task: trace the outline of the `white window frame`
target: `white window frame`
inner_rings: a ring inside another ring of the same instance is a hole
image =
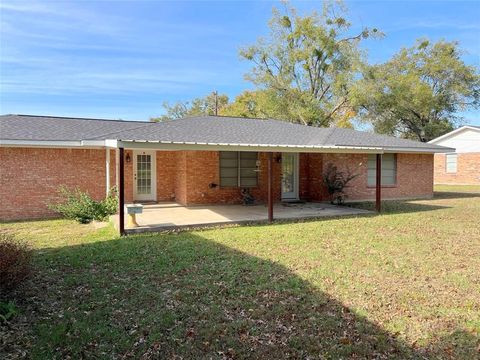
[[[445,156],[445,172],[448,174],[456,174],[458,170],[458,154],[456,153],[447,153]],[[451,157],[455,161],[451,163],[454,164],[454,170],[449,170],[448,166],[449,162],[449,157]]]

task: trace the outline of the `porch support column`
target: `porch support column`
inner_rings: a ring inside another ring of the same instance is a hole
[[[269,151],[268,156],[268,221],[271,222],[273,221],[273,153]]]
[[[115,150],[115,184],[118,191],[119,185],[119,161],[120,157],[119,154],[119,150],[117,147]]]
[[[108,196],[111,185],[110,187],[110,149],[108,148],[106,148],[106,172],[105,170],[106,178],[106,196]]]
[[[380,154],[376,154],[376,211],[380,213],[381,211],[381,176],[382,155]]]
[[[125,206],[124,191],[124,148],[119,148],[119,190],[118,188],[119,194],[119,231],[121,236],[125,235],[124,210]]]

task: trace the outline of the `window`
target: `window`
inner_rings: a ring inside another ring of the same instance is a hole
[[[385,185],[396,185],[396,154],[392,154],[382,154],[382,161],[381,176],[382,174],[381,182],[382,186]],[[376,186],[376,156],[377,155],[373,154],[368,156],[368,186]]]
[[[457,171],[457,154],[455,153],[449,153],[451,154],[446,154],[446,172],[449,173],[456,173]]]
[[[225,187],[256,187],[258,182],[257,171],[257,152],[240,152],[222,151],[220,154],[220,186]]]

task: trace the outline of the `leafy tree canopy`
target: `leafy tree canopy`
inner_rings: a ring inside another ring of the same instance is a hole
[[[218,115],[244,117],[265,119],[263,118],[270,118],[288,121],[292,121],[289,117],[288,105],[274,90],[256,90],[254,91],[245,91],[236,97],[234,101],[221,109]],[[350,108],[346,107],[338,112],[332,124],[338,127],[352,128],[351,119],[356,115]]]
[[[476,68],[465,64],[460,58],[461,54],[457,42],[440,41],[435,43],[426,40],[418,40],[414,47],[403,49],[389,61],[383,64],[366,67],[363,78],[356,85],[353,93],[360,110],[360,116],[364,121],[372,123],[376,132],[424,141],[428,141],[453,129],[459,119],[458,112],[473,108],[478,108],[480,103],[480,77]]]
[[[238,95],[232,103],[230,103],[221,110],[220,114],[227,116],[234,116],[256,118],[271,118],[288,120],[285,116],[285,105],[281,103],[280,99],[278,98],[277,93],[271,90],[257,90],[251,91],[247,90]]]
[[[327,2],[321,15],[314,11],[311,15],[301,16],[292,8],[285,5],[284,11],[273,9],[273,16],[269,24],[271,33],[267,39],[259,39],[256,44],[242,49],[240,53],[241,57],[252,62],[254,66],[246,78],[267,92],[259,92],[266,95],[275,103],[261,110],[268,115],[273,110],[272,116],[308,125],[328,126],[336,122],[345,122],[345,117],[353,115],[350,100],[350,88],[361,65],[358,45],[361,40],[380,33],[375,29],[364,28],[359,34],[350,34],[350,24],[345,17],[345,11],[343,6]]]
[[[227,105],[229,100],[228,96],[223,94],[217,94],[214,92],[204,97],[196,98],[191,101],[182,102],[178,102],[172,105],[167,102],[163,102],[163,106],[166,110],[166,114],[155,118],[151,118],[150,121],[156,122],[181,118],[189,116],[211,115],[215,115],[216,107],[219,114],[221,109]]]

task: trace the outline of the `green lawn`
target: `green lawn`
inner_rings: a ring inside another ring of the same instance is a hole
[[[246,226],[177,233],[132,236],[119,239],[111,227],[98,230],[89,225],[79,225],[65,220],[0,224],[0,231],[8,231],[31,242],[35,249],[35,275],[26,288],[24,298],[16,300],[21,312],[8,327],[1,328],[4,353],[19,356],[21,349],[33,358],[261,358],[475,358],[480,356],[480,194],[456,193],[449,188],[444,192],[437,192],[434,200],[406,202],[385,202],[383,214],[269,225]]]
[[[435,185],[434,190],[438,192],[467,192],[480,193],[480,185]]]

